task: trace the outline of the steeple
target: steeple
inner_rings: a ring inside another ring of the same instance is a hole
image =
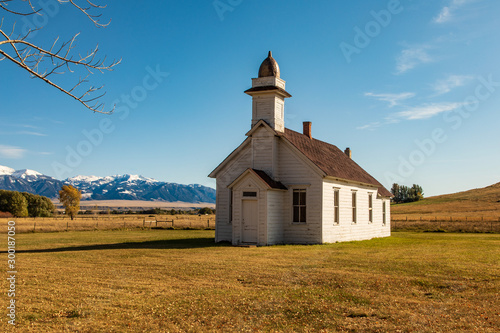
[[[252,78],[252,88],[245,91],[245,93],[251,96],[253,101],[252,110],[252,127],[260,120],[264,120],[275,130],[279,132],[284,132],[284,99],[292,96],[285,90],[285,81],[280,78],[280,70],[277,62],[272,56],[271,50],[267,57],[262,63],[259,69],[258,78]]]

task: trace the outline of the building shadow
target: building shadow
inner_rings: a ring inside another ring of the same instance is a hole
[[[16,253],[48,253],[61,252],[84,251],[109,250],[134,249],[185,249],[202,248],[217,247],[230,246],[230,243],[215,243],[213,238],[189,238],[187,239],[161,240],[138,242],[128,242],[109,244],[99,244],[63,247],[44,249],[20,250],[16,250]],[[7,253],[7,251],[1,251],[0,253]]]

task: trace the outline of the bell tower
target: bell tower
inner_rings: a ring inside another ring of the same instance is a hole
[[[267,57],[262,63],[259,69],[258,78],[252,78],[252,88],[244,92],[252,97],[252,128],[259,120],[263,120],[268,124],[276,131],[280,132],[284,132],[284,110],[285,98],[292,97],[285,89],[285,81],[280,78],[280,70],[277,62],[272,56],[271,50]]]

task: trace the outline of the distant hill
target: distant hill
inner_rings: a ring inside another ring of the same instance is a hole
[[[396,204],[391,206],[391,215],[427,216],[454,217],[487,218],[491,220],[496,220],[500,219],[500,183],[499,183],[482,188],[476,189],[450,194],[429,197],[417,202],[402,204]]]
[[[426,199],[428,203],[437,202],[463,201],[488,202],[500,202],[500,182],[495,184],[482,188],[465,191],[452,194],[442,195],[430,197]]]
[[[103,177],[89,176],[78,176],[62,180],[58,180],[30,169],[16,170],[0,165],[0,189],[32,193],[46,196],[53,199],[58,197],[58,192],[64,184],[69,184],[82,191],[82,200],[138,200],[172,202],[182,202],[197,203],[202,202],[215,203],[215,189],[197,184],[186,185],[174,183],[162,182],[154,179],[136,175],[119,175]]]

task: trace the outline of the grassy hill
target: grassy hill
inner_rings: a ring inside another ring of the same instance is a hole
[[[394,204],[390,207],[393,218],[403,218],[408,215],[408,219],[421,219],[440,218],[446,218],[476,220],[496,220],[500,219],[500,182],[488,187],[450,194],[430,197],[417,202],[402,204]]]

